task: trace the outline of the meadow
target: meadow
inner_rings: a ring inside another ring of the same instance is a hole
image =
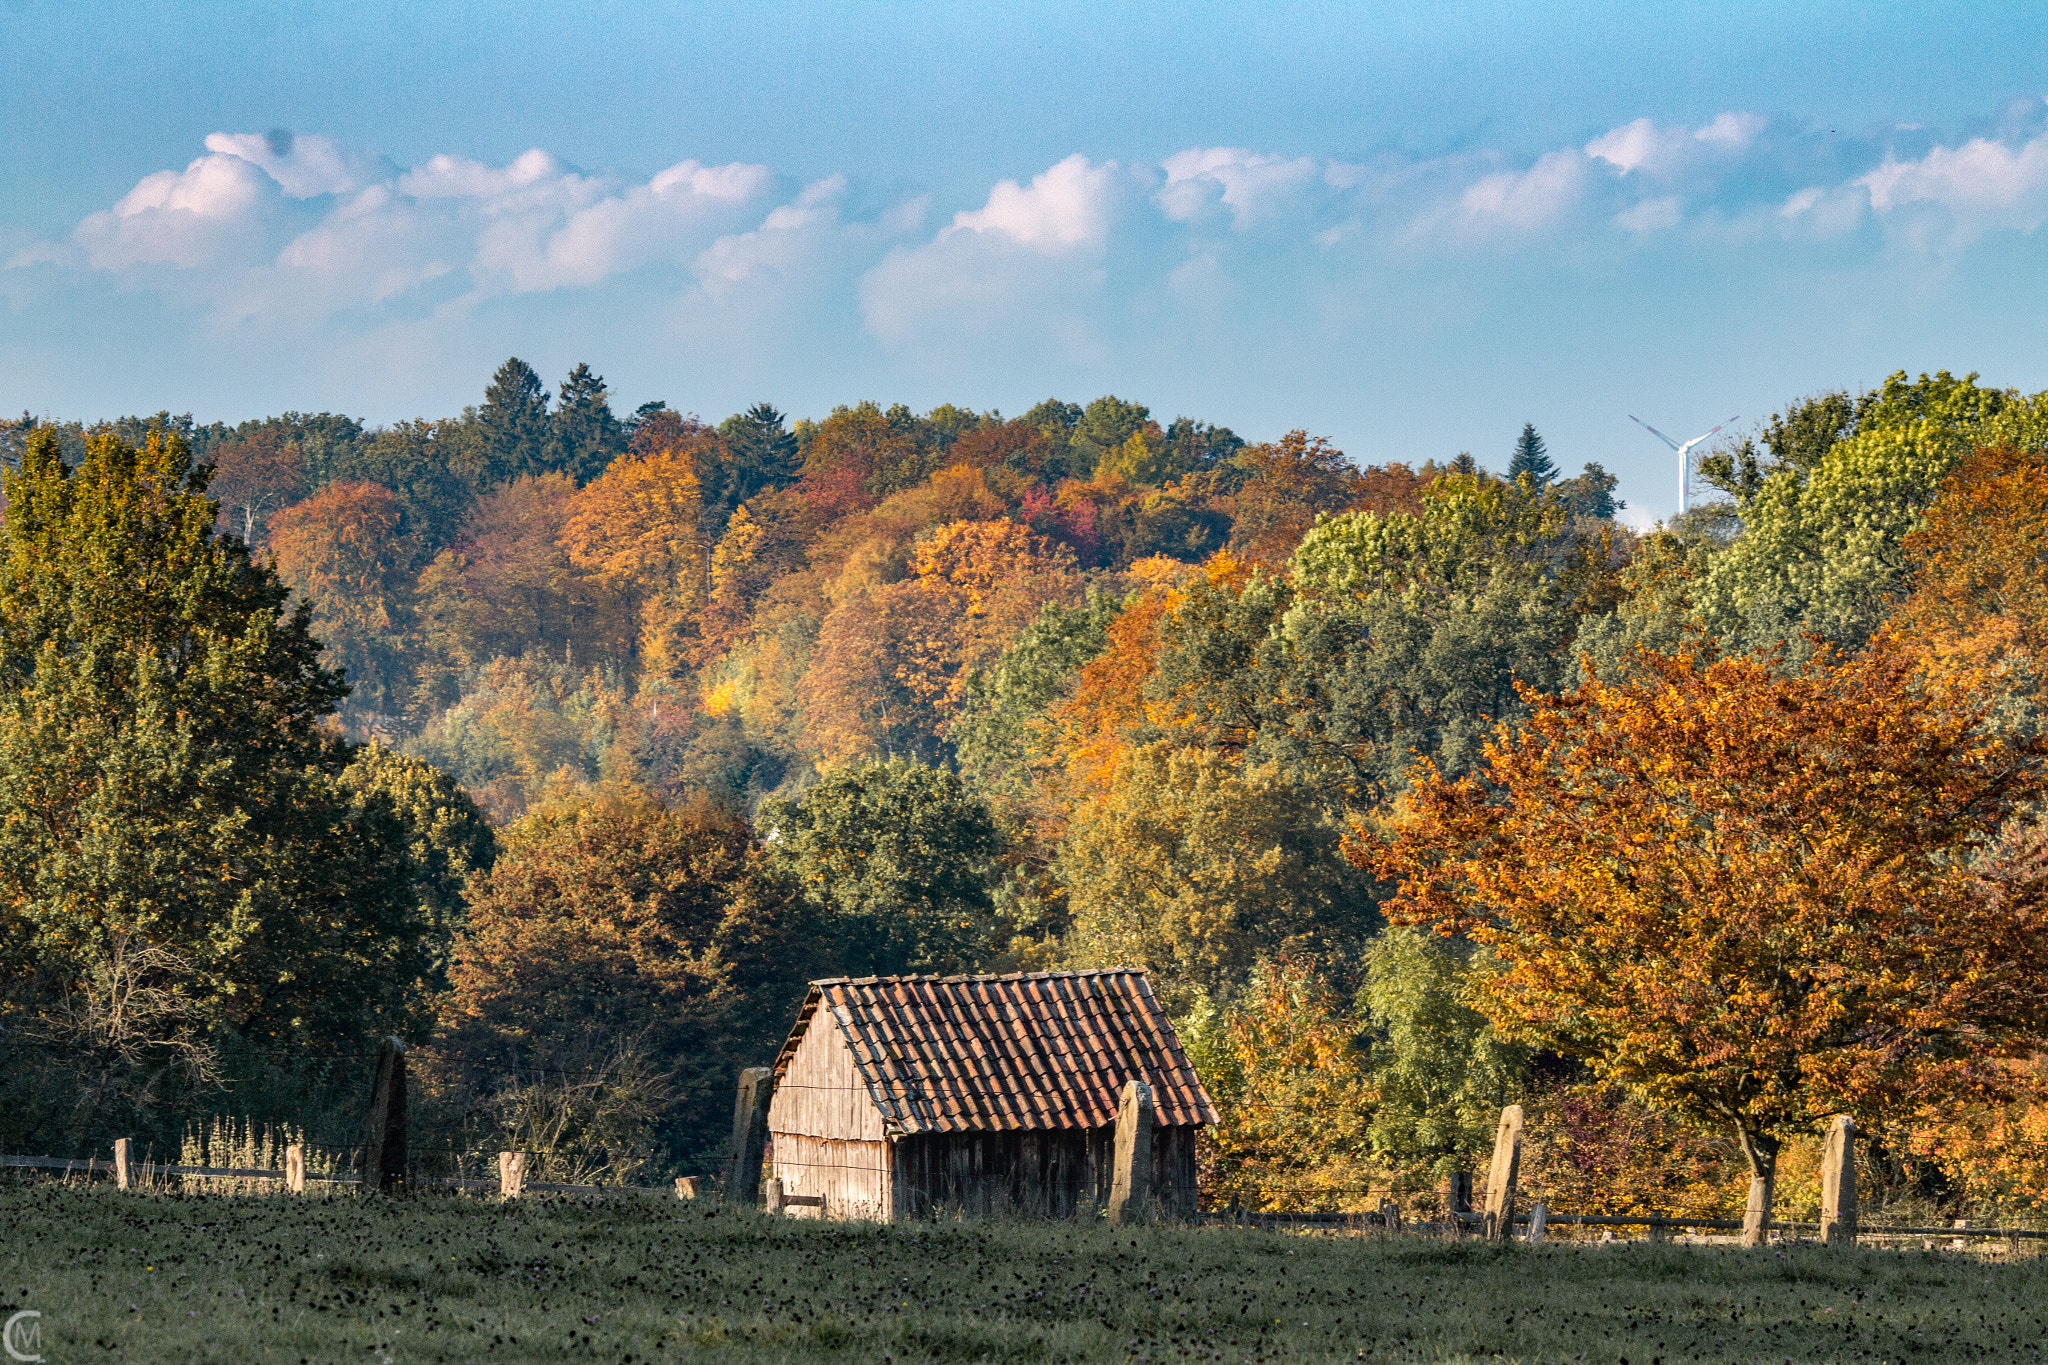
[[[1994,1263],[1944,1252],[1770,1250],[1636,1243],[1498,1247],[1415,1236],[1328,1237],[1218,1228],[1120,1230],[1094,1224],[932,1222],[896,1227],[789,1220],[639,1197],[609,1201],[153,1196],[43,1182],[0,1191],[0,1315],[35,1309],[45,1361],[421,1362],[711,1359],[742,1362],[1379,1361],[1666,1362],[2039,1360],[2048,1329],[2048,1259]]]

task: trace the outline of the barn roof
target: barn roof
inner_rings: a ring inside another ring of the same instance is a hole
[[[779,1082],[805,1033],[823,1015],[841,1031],[861,1080],[889,1130],[902,1133],[1099,1128],[1114,1125],[1122,1085],[1135,1076],[1152,1085],[1156,1123],[1171,1126],[1218,1123],[1219,1118],[1143,973],[1137,969],[951,977],[911,976],[825,979],[813,983],[791,1034],[774,1065]]]

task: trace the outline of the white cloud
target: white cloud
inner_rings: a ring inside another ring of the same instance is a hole
[[[237,157],[258,167],[276,181],[286,196],[299,200],[323,195],[351,193],[379,176],[376,160],[363,154],[349,152],[331,139],[320,135],[296,136],[289,133],[257,134],[216,133],[208,135],[204,142],[210,152]]]
[[[1101,245],[1107,234],[1109,217],[1118,186],[1119,168],[1114,161],[1095,167],[1081,154],[1070,155],[1033,179],[1027,188],[1012,180],[1001,181],[992,189],[986,205],[980,210],[959,213],[941,238],[965,232],[1001,235],[1038,250],[1060,250]]]
[[[1458,200],[1459,214],[1466,223],[1477,226],[1502,226],[1526,230],[1544,227],[1560,218],[1578,199],[1584,182],[1585,160],[1575,151],[1545,153],[1526,171],[1510,171],[1487,176],[1465,190]]]
[[[1185,222],[1199,219],[1218,201],[1232,211],[1234,227],[1241,230],[1283,211],[1319,178],[1317,164],[1307,157],[1288,159],[1235,148],[1197,148],[1175,153],[1163,161],[1167,180],[1156,197],[1169,219]]]
[[[1667,230],[1678,225],[1682,218],[1681,202],[1674,195],[1642,201],[1617,215],[1614,221],[1625,230],[1641,235]]]
[[[189,268],[208,264],[226,254],[260,243],[264,221],[281,196],[276,182],[258,167],[237,156],[215,153],[195,159],[182,172],[166,170],[148,175],[110,209],[87,216],[72,234],[92,266],[103,270],[157,264]]]
[[[1996,227],[2032,232],[2048,219],[2048,136],[2039,136],[2014,149],[1999,141],[1976,137],[1957,148],[1936,147],[1920,159],[1903,162],[1891,159],[1853,182],[1867,190],[1872,208],[1882,216],[1920,205],[1936,205],[1952,214],[1956,234],[1966,241]]]
[[[956,214],[953,222],[922,247],[896,249],[861,277],[859,289],[867,330],[888,344],[943,347],[947,337],[1008,335],[1070,355],[1094,350],[1099,344],[1089,313],[1106,277],[1100,263],[1120,202],[1136,182],[1115,162],[1094,165],[1078,154],[1062,160],[1023,187],[1011,179],[997,183],[983,208]]]
[[[1681,172],[1699,158],[1710,155],[1724,157],[1747,151],[1765,125],[1765,119],[1754,114],[1725,112],[1697,131],[1679,127],[1658,128],[1649,118],[1640,118],[1614,129],[1585,144],[1585,155],[1608,163],[1624,176],[1637,171],[1664,177]]]

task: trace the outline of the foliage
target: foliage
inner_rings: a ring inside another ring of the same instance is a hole
[[[1709,627],[1743,647],[1768,647],[1798,640],[1804,631],[1836,643],[1861,644],[1876,629],[1909,582],[1903,544],[1948,473],[1978,438],[1995,434],[1995,419],[2007,403],[2006,395],[1942,373],[1910,384],[1900,372],[1858,406],[1854,434],[1831,444],[1822,455],[1787,459],[1756,481],[1755,492],[1740,505],[1746,533],[1716,560],[1701,586],[1700,609]]]
[[[404,832],[388,803],[350,794],[339,781],[351,751],[322,727],[347,691],[340,675],[320,666],[308,610],[287,608],[288,589],[235,538],[214,535],[216,508],[179,440],[152,435],[141,449],[97,436],[77,472],[63,466],[55,438],[38,431],[8,481],[0,552],[0,856],[9,1048],[47,1049],[62,1059],[76,1112],[42,1115],[52,1132],[82,1121],[143,1123],[205,1078],[212,1039],[232,1035],[273,1056],[319,1057],[414,1023],[437,948],[436,927],[409,895]]]
[[[1131,965],[1146,968],[1169,1009],[1180,1010],[1200,994],[1224,999],[1245,983],[1257,961],[1284,953],[1311,954],[1340,963],[1354,958],[1379,921],[1372,884],[1339,856],[1339,829],[1323,815],[1312,789],[1274,765],[1240,765],[1215,750],[1185,748],[1164,740],[1135,747],[1119,762],[1107,800],[1081,804],[1074,811],[1055,867],[1068,889],[1073,928],[1067,940],[1069,956],[1077,966]]]
[[[1239,994],[1225,1008],[1198,1007],[1190,1029],[1204,1081],[1224,1120],[1211,1134],[1212,1168],[1203,1193],[1210,1204],[1262,1211],[1358,1210],[1378,1206],[1369,1196],[1376,1182],[1367,1128],[1376,1097],[1356,1031],[1314,959],[1287,957],[1257,963]]]
[[[1557,479],[1558,471],[1548,456],[1545,443],[1531,423],[1525,423],[1507,468],[1507,478],[1511,481],[1527,481],[1532,490],[1540,492]]]
[[[825,917],[827,941],[846,975],[911,972],[955,973],[970,970],[997,939],[990,889],[1001,841],[988,809],[954,774],[910,760],[853,765],[827,774],[798,800],[770,801],[760,813],[775,864]]]
[[[413,597],[410,567],[392,554],[403,549],[398,539],[399,505],[390,490],[376,484],[338,483],[272,517],[269,529],[269,546],[279,575],[312,606],[311,625],[325,645],[332,662],[354,680],[358,703],[383,714],[402,711],[411,672],[409,654]]]
[[[1432,938],[1408,928],[1388,927],[1366,953],[1366,983],[1360,994],[1361,1013],[1371,1024],[1370,1076],[1378,1097],[1367,1131],[1374,1156],[1397,1176],[1396,1188],[1427,1189],[1457,1170],[1471,1170],[1490,1151],[1501,1108],[1524,1090],[1530,1074],[1527,1050],[1497,1037],[1489,1021],[1467,1002],[1473,984],[1490,970],[1487,959],[1466,944]]]
[[[1525,728],[1490,742],[1487,781],[1423,774],[1394,830],[1360,829],[1359,856],[1402,883],[1394,918],[1467,933],[1494,952],[1503,969],[1481,989],[1482,1008],[1512,1036],[1587,1058],[1598,1077],[1739,1139],[1767,1188],[1780,1135],[1841,1110],[1878,1120],[1944,1097],[1997,1087],[1982,1061],[2027,1054],[2048,1018],[2040,921],[2048,882],[2033,874],[1987,897],[1969,869],[1969,857],[2043,788],[2039,742],[1985,734],[1986,698],[1974,676],[1923,672],[1913,653],[1884,640],[1852,659],[1822,655],[1796,673],[1750,658],[1648,657],[1636,677],[1539,701]]]
[[[519,1136],[549,1169],[582,1170],[581,1161],[630,1170],[634,1161],[656,1160],[702,1171],[714,1166],[727,1130],[735,1069],[770,1058],[812,972],[810,917],[754,846],[744,821],[706,802],[671,808],[631,787],[610,787],[584,799],[542,809],[504,830],[499,860],[473,887],[468,925],[457,944],[440,1038],[424,1071],[445,1097],[479,1112],[479,1151]]]

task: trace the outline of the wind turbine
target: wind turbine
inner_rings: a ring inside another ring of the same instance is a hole
[[[1707,432],[1682,444],[1631,415],[1631,419],[1662,441],[1680,457],[1680,515],[1684,515],[1689,509],[1690,490],[1691,452],[1697,447],[1730,424],[1739,419],[1739,415],[1731,418]]]

